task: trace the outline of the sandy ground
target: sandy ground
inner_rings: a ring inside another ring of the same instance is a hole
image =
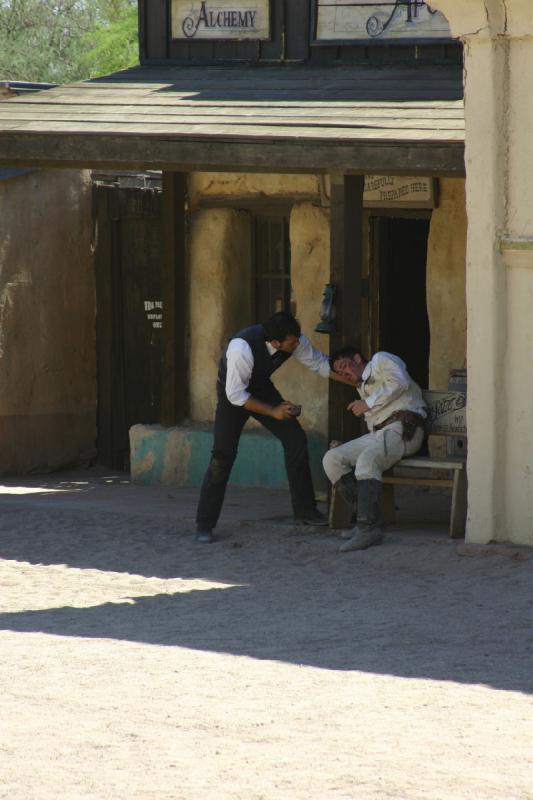
[[[195,545],[190,534],[197,492],[130,485],[126,477],[93,472],[4,481],[0,493],[0,687],[0,797],[12,800],[92,799],[127,800],[311,799],[506,800],[533,798],[533,653],[532,630],[533,552],[511,548],[464,548],[445,537],[447,498],[425,493],[400,497],[400,521],[381,548],[340,555],[335,534],[292,527],[286,493],[230,489],[221,526],[222,541],[212,546]]]

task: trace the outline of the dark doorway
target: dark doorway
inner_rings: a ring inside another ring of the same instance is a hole
[[[374,349],[384,350],[400,356],[405,362],[411,376],[423,388],[428,388],[430,340],[430,334],[426,300],[426,266],[429,219],[417,219],[390,217],[372,217],[371,223],[372,271],[374,331]]]
[[[117,469],[129,468],[129,428],[136,423],[159,423],[161,410],[162,334],[162,193],[156,189],[131,188],[95,184],[93,188],[93,211],[96,228],[96,253],[98,409],[97,416],[98,429],[97,446],[99,463]]]

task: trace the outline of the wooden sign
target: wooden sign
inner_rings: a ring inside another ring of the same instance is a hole
[[[199,40],[262,40],[270,38],[270,4],[268,0],[172,0],[172,39]]]
[[[432,434],[453,436],[466,435],[466,409],[467,401],[465,392],[443,391],[424,391],[423,395],[427,406],[427,431]]]
[[[396,42],[405,43],[405,40],[415,40],[418,44],[423,40],[451,40],[451,32],[447,21],[442,13],[433,9],[425,0],[381,0],[377,2],[366,0],[316,0],[316,28],[315,41],[320,42],[359,42],[364,43],[384,41],[388,44]]]
[[[436,202],[435,179],[426,177],[409,177],[366,175],[364,181],[363,206],[367,208],[383,208],[390,207],[413,208],[435,208]]]

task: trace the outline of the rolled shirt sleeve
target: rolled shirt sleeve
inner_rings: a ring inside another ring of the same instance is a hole
[[[299,362],[311,370],[316,372],[325,378],[329,378],[330,374],[330,370],[329,357],[314,347],[306,336],[301,334],[298,346],[295,350],[293,355]]]
[[[227,366],[226,384],[225,387],[226,395],[230,403],[237,406],[243,406],[251,396],[247,390],[249,385],[254,364],[254,360],[251,348],[245,340],[239,338],[231,339],[226,352]]]

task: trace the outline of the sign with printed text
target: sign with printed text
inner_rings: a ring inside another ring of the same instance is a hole
[[[263,40],[270,38],[270,5],[269,0],[212,0],[172,0],[172,39],[199,40]]]
[[[441,391],[429,391],[423,393],[427,408],[427,429],[429,433],[436,435],[466,435],[466,419],[467,401],[466,392]]]
[[[367,208],[392,207],[432,208],[436,206],[435,179],[426,177],[409,177],[366,175],[364,181],[363,206]]]
[[[430,4],[422,0],[382,0],[378,2],[369,2],[369,0],[317,0],[316,15],[316,41],[353,41],[366,42],[385,40],[389,43],[396,41],[431,39],[451,39],[451,33],[448,22],[442,13],[433,9]]]

